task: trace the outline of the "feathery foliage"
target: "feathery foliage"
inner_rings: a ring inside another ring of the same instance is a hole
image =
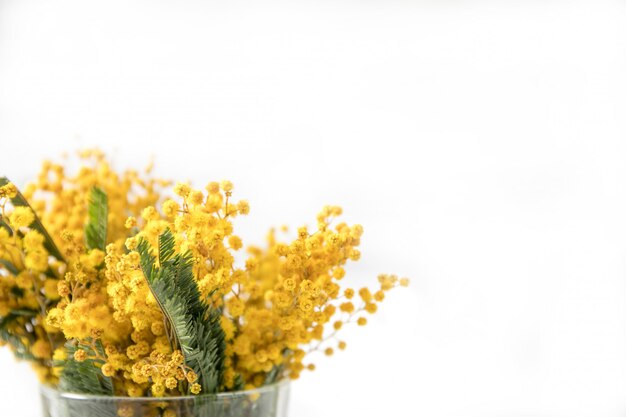
[[[95,356],[104,357],[104,351],[99,341],[92,346],[82,344],[77,346],[69,341],[66,345],[68,359],[63,362],[63,371],[60,378],[59,384],[59,388],[64,391],[94,395],[113,395],[113,387],[111,379],[103,375],[100,369],[96,364],[102,364],[104,360],[93,359]],[[81,362],[74,360],[74,354],[78,349],[82,349],[86,351],[89,358]]]
[[[221,312],[215,309],[210,309],[207,319],[200,319],[196,321],[196,328],[198,345],[200,348],[187,359],[191,366],[194,367],[194,361],[196,367],[201,369],[199,375],[200,379],[200,383],[205,391],[213,393],[218,391],[222,383],[222,376],[224,368],[224,355],[225,345],[224,334],[220,324]]]
[[[221,312],[203,302],[193,275],[193,260],[190,254],[175,254],[175,239],[169,228],[159,236],[157,259],[151,252],[151,248],[148,242],[142,239],[138,245],[141,266],[149,286],[169,324],[172,332],[172,344],[182,351],[186,363],[199,377],[199,382],[204,393],[215,393],[220,389],[224,369],[225,347],[224,334],[220,324]]]
[[[8,315],[0,318],[0,340],[12,346],[15,356],[21,359],[31,360],[35,359],[30,350],[22,340],[21,338],[8,331],[7,327],[16,320],[21,317],[31,317],[35,316],[37,312],[33,310],[23,309],[17,309],[11,311]]]
[[[11,346],[13,350],[14,355],[19,359],[34,361],[36,359],[32,354],[29,349],[19,337],[9,332],[5,328],[0,331],[0,340]]]
[[[91,191],[88,212],[88,217],[89,219],[85,231],[85,236],[86,244],[88,249],[97,249],[105,251],[107,235],[108,203],[106,194],[101,188],[93,187]]]
[[[11,199],[12,204],[17,207],[21,206],[30,208],[33,213],[35,218],[34,222],[29,226],[33,229],[36,230],[44,236],[44,247],[48,250],[49,254],[53,256],[60,261],[65,262],[65,260],[58,248],[51,237],[30,205],[18,189],[16,196]],[[0,187],[6,185],[10,182],[6,177],[0,177]]]

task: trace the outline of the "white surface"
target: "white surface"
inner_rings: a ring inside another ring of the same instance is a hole
[[[252,214],[238,224],[249,242],[260,242],[266,225],[312,221],[318,208],[327,203],[344,205],[347,221],[365,224],[363,259],[352,271],[361,279],[374,279],[377,272],[392,271],[414,278],[410,291],[397,291],[367,328],[347,335],[349,349],[293,385],[292,416],[466,416],[617,417],[626,414],[626,78],[626,7],[623,1],[311,1],[307,2],[125,1],[0,1],[0,170],[21,183],[34,176],[43,157],[94,144],[112,152],[120,166],[143,164],[154,154],[160,174],[204,183],[210,179],[231,178],[239,196],[250,199]],[[39,416],[33,375],[3,350],[0,355],[0,416]]]

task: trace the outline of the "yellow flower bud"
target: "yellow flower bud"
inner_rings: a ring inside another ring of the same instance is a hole
[[[82,362],[86,360],[87,358],[87,353],[86,351],[82,349],[79,349],[75,351],[73,356],[74,358],[77,362]]]

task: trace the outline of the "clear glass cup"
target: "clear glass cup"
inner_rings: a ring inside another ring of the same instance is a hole
[[[190,396],[156,398],[152,397],[141,397],[137,398],[87,395],[64,392],[45,386],[40,387],[44,417],[286,417],[289,394],[289,381],[282,381],[277,383],[252,390]]]

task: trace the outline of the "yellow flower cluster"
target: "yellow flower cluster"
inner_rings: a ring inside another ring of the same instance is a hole
[[[7,213],[6,200],[17,196],[17,189],[10,183],[0,188],[0,330],[0,345],[9,344],[17,355],[31,360],[34,368],[42,379],[53,379],[50,362],[54,345],[63,342],[63,338],[56,329],[47,325],[45,321],[47,309],[59,299],[56,287],[62,275],[62,265],[55,261],[49,264],[48,252],[43,246],[44,238],[40,232],[27,228],[36,219],[31,208],[18,206],[12,212]]]
[[[297,378],[304,369],[314,370],[314,364],[305,364],[308,353],[322,352],[329,356],[347,346],[337,335],[348,324],[366,325],[366,315],[375,313],[390,288],[408,285],[408,280],[381,274],[377,290],[342,288],[346,262],[360,259],[359,245],[363,230],[360,225],[351,226],[336,219],[342,214],[340,207],[328,206],[318,215],[315,231],[301,226],[294,241],[282,243],[271,229],[266,247],[248,247],[245,263],[238,266],[234,255],[243,249],[242,239],[234,233],[233,219],[250,211],[247,200],[233,201],[233,185],[229,181],[211,182],[202,191],[182,182],[175,185],[166,199],[169,182],[146,177],[132,170],[117,174],[98,150],[82,153],[85,163],[75,175],[67,175],[64,166],[46,162],[37,181],[25,187],[24,196],[32,207],[14,204],[19,192],[11,182],[0,187],[0,323],[3,339],[20,355],[31,360],[45,382],[55,384],[64,367],[66,341],[78,346],[91,346],[88,352],[79,348],[71,359],[80,362],[92,359],[103,375],[112,379],[116,394],[131,396],[197,394],[202,390],[196,374],[187,364],[172,335],[172,330],[142,270],[138,244],[142,239],[158,249],[160,235],[169,228],[175,239],[175,252],[193,257],[193,275],[203,301],[220,312],[225,344],[222,390],[256,387],[284,377]],[[86,249],[85,236],[90,190],[98,186],[108,197],[107,249]],[[49,238],[61,256],[52,257]]]
[[[67,175],[64,165],[45,161],[36,181],[27,185],[24,190],[24,196],[40,218],[46,229],[65,252],[75,242],[83,242],[90,190],[96,185],[106,193],[108,200],[108,208],[107,237],[110,242],[122,244],[127,236],[127,231],[123,223],[128,216],[138,215],[144,207],[155,204],[159,200],[162,188],[168,186],[170,182],[149,177],[135,170],[127,170],[120,174],[113,170],[102,152],[97,150],[80,151],[82,164],[74,175]],[[63,235],[68,233],[74,236],[73,240],[62,239]],[[150,169],[145,173],[150,175]]]
[[[398,280],[393,277],[386,278],[392,285],[383,285],[374,298],[366,287],[360,290],[362,302],[356,306],[351,298],[355,290],[348,288],[342,292],[339,282],[346,276],[344,266],[348,260],[357,261],[361,256],[357,248],[363,231],[361,225],[349,226],[342,222],[331,228],[331,224],[341,213],[341,207],[325,207],[317,218],[317,230],[311,233],[304,226],[297,230],[298,237],[290,244],[277,241],[274,229],[269,233],[267,250],[253,247],[249,249],[250,255],[246,263],[246,273],[230,299],[226,301],[227,311],[234,320],[236,330],[230,353],[235,365],[232,373],[242,375],[255,386],[261,385],[267,373],[275,367],[280,367],[294,380],[305,368],[314,369],[312,364],[305,366],[303,362],[307,354],[319,350],[332,355],[334,343],[341,349],[345,349],[345,342],[337,340],[337,333],[344,325],[356,321],[365,325],[364,312],[374,313],[384,297],[383,292],[395,286]]]

